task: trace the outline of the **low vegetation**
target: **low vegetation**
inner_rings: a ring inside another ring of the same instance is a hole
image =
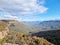
[[[20,32],[18,33],[17,34],[13,36],[14,35],[9,35],[7,41],[9,43],[11,43],[21,45],[55,45],[51,43],[46,40],[42,37],[38,37],[34,36],[27,34],[29,35],[21,33]]]
[[[7,42],[7,37],[6,37],[2,39],[0,39],[0,44],[2,45],[2,44]]]

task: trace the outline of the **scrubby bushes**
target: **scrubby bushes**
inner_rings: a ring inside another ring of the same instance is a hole
[[[55,45],[51,43],[46,40],[42,37],[38,37],[29,35],[25,35],[21,33],[17,33],[16,38],[17,36],[17,40],[18,40],[20,45]]]
[[[0,39],[0,45],[1,45],[6,42],[7,42],[7,37],[6,37],[2,39]]]
[[[16,35],[10,34],[5,38],[2,40],[0,40],[0,42],[1,44],[7,42],[5,43],[9,43],[21,45],[55,45],[51,43],[46,40],[42,37],[33,36],[29,34],[25,34],[18,32],[20,33],[14,34]]]

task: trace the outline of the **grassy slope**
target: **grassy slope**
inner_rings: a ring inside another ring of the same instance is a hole
[[[29,26],[21,23],[21,22],[13,20],[3,20],[3,22],[6,22],[4,23],[9,24],[9,27],[10,31],[14,33],[21,32],[25,34],[28,34],[30,32],[31,33],[32,32],[33,33],[38,31]]]
[[[0,21],[0,31],[5,30],[5,29],[7,26],[7,24],[3,23],[5,22]]]

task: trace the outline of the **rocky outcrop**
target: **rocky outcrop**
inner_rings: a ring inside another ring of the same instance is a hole
[[[2,39],[8,35],[9,31],[8,27],[6,27],[5,30],[1,31],[0,32],[0,39]]]
[[[2,44],[5,45],[18,45],[18,44],[6,43]]]
[[[7,25],[8,24],[3,23],[5,22],[0,21],[0,39],[2,39],[6,37],[8,35],[9,29]]]
[[[1,21],[0,22],[0,45],[1,45],[6,42],[9,31],[8,25],[5,23]]]

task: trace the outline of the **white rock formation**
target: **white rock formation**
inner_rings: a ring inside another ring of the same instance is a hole
[[[18,45],[18,44],[6,43],[2,44],[5,45]]]
[[[4,29],[6,30],[0,31],[0,39],[2,39],[8,35],[9,29],[7,28]]]

